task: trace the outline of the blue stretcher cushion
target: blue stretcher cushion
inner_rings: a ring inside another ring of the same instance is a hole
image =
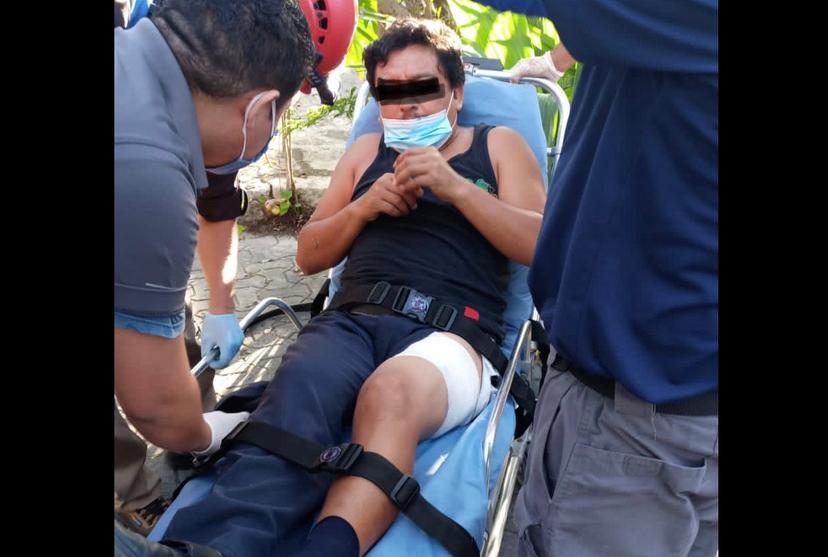
[[[548,160],[546,152],[547,146],[546,135],[543,128],[537,95],[533,86],[526,84],[517,85],[486,78],[466,77],[464,103],[458,118],[459,125],[470,126],[482,123],[513,128],[526,140],[539,164],[544,181],[544,187],[548,190],[547,175]],[[505,295],[507,305],[504,315],[504,341],[501,348],[507,358],[511,356],[511,351],[523,322],[532,316],[533,303],[528,284],[528,267],[514,262],[509,262],[512,278]],[[377,102],[372,97],[351,129],[346,145],[346,151],[356,138],[365,133],[381,132]],[[344,269],[345,259],[332,270],[329,297],[331,299],[339,286],[339,277]]]

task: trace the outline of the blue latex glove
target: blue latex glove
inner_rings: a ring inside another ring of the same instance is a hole
[[[220,314],[216,315],[208,313],[202,325],[201,351],[202,357],[207,356],[213,346],[219,346],[219,354],[210,364],[211,368],[218,369],[226,367],[236,355],[244,339],[244,335],[234,314]]]

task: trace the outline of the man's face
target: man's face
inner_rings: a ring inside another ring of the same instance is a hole
[[[451,106],[448,106],[452,91],[447,78],[442,72],[435,51],[423,45],[412,45],[403,49],[392,52],[385,64],[378,64],[375,72],[376,86],[378,93],[381,117],[392,119],[408,119],[431,115],[447,108],[449,121],[455,121],[458,110],[462,107],[463,93],[463,86],[458,86],[455,90]],[[436,87],[432,85],[436,79]]]

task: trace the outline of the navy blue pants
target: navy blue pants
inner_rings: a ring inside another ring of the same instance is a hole
[[[437,329],[398,315],[361,315],[331,310],[319,315],[301,330],[296,341],[287,349],[281,364],[250,419],[267,423],[324,445],[339,444],[351,423],[358,394],[364,382],[381,363]],[[206,498],[177,512],[163,538],[195,542],[220,551],[224,557],[270,557],[288,554],[301,546],[334,478],[330,473],[312,474],[257,447],[239,443],[215,464],[218,474],[216,483]]]

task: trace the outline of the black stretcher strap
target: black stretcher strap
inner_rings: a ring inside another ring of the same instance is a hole
[[[350,286],[337,292],[328,309],[339,309],[346,310],[357,305],[370,304],[378,305],[394,312],[442,330],[457,334],[469,342],[473,347],[490,361],[495,368],[502,372],[506,369],[508,362],[495,341],[481,329],[477,322],[464,316],[461,310],[452,304],[444,302],[437,298],[423,294],[410,287],[390,284],[383,280],[373,285],[364,285]],[[418,304],[411,303],[411,299],[418,299]]]
[[[474,539],[465,529],[428,502],[421,494],[418,482],[410,476],[402,472],[380,454],[365,451],[360,444],[349,443],[328,447],[302,438],[282,429],[259,422],[249,421],[240,424],[224,439],[221,449],[213,457],[224,453],[232,443],[240,442],[251,444],[312,472],[329,472],[359,476],[372,482],[384,492],[394,504],[422,530],[442,545],[455,557],[477,557],[480,552]]]
[[[455,557],[478,557],[479,550],[474,539],[464,528],[433,506],[421,495],[418,482],[412,477],[402,472],[381,455],[371,452],[362,452],[347,472],[350,475],[359,476],[372,482],[384,492],[401,511],[429,536],[437,541]]]

